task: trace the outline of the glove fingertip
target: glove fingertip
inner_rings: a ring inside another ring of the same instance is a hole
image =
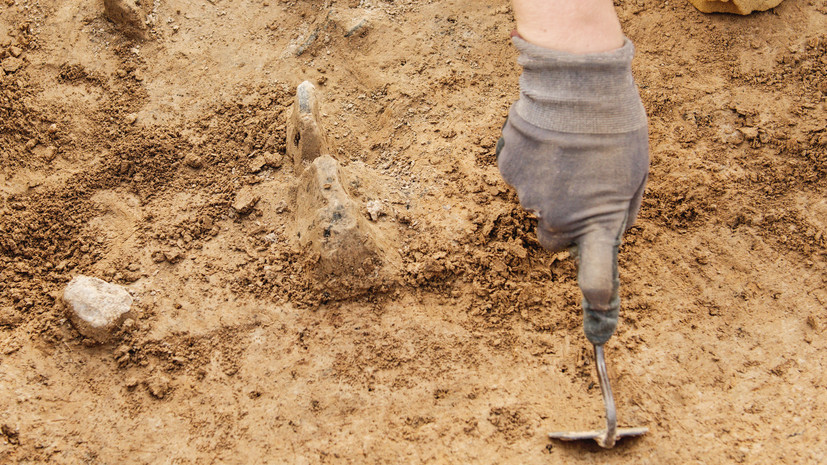
[[[584,301],[583,303],[584,331],[587,338],[591,343],[596,345],[603,344],[609,340],[614,333],[617,327],[619,312],[619,308],[606,311],[597,311],[588,308],[588,304]]]

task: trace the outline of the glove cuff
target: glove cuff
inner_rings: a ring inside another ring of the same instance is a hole
[[[526,121],[538,127],[549,130],[569,133],[616,134],[634,131],[646,126],[646,115],[630,69],[635,47],[628,38],[624,38],[624,45],[617,50],[587,54],[575,54],[549,49],[532,44],[516,35],[511,39],[520,53],[518,63],[524,68],[520,80],[520,98],[515,105],[516,112]]]

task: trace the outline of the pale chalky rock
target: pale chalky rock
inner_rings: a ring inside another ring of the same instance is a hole
[[[755,11],[764,11],[775,7],[780,4],[782,0],[689,0],[697,9],[705,13],[730,13],[742,15],[747,15]]]
[[[366,207],[371,220],[376,222],[384,213],[384,208],[382,202],[377,200],[372,200],[367,202]]]
[[[115,23],[122,32],[129,37],[133,38],[144,39],[148,38],[148,30],[146,24],[147,16],[150,10],[152,4],[152,0],[104,0],[104,6],[105,16],[114,23]]]
[[[319,100],[315,88],[312,83],[305,81],[298,86],[296,97],[287,129],[286,152],[293,162],[296,169],[299,173],[306,164],[312,163],[319,156],[329,154],[329,145],[320,121]]]
[[[390,246],[384,242],[361,212],[363,208],[348,196],[341,183],[338,162],[328,155],[320,156],[305,170],[300,179],[297,194],[296,216],[299,244],[305,252],[317,282],[334,298],[344,298],[361,293],[368,289],[378,287],[388,282],[391,259]]]
[[[63,299],[67,306],[70,319],[78,331],[83,335],[99,342],[106,342],[110,340],[123,321],[129,317],[133,299],[124,287],[106,282],[97,278],[85,276],[78,276],[71,280],[64,291]]]

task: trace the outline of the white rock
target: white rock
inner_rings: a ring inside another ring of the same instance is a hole
[[[125,319],[130,316],[130,311],[133,299],[124,287],[106,282],[97,278],[85,276],[77,276],[69,283],[64,291],[63,300],[67,304],[69,316],[76,329],[82,334],[99,342],[107,342]]]
[[[371,221],[377,221],[380,216],[384,214],[383,202],[376,200],[372,200],[367,202],[366,207],[370,217]]]

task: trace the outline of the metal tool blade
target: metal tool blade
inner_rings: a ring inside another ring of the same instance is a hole
[[[606,412],[607,428],[603,430],[555,432],[549,434],[549,438],[566,441],[595,440],[602,448],[612,448],[619,438],[640,436],[648,432],[648,428],[644,427],[628,428],[617,428],[617,422],[615,405],[606,366],[603,345],[594,345],[594,353],[599,382]]]

